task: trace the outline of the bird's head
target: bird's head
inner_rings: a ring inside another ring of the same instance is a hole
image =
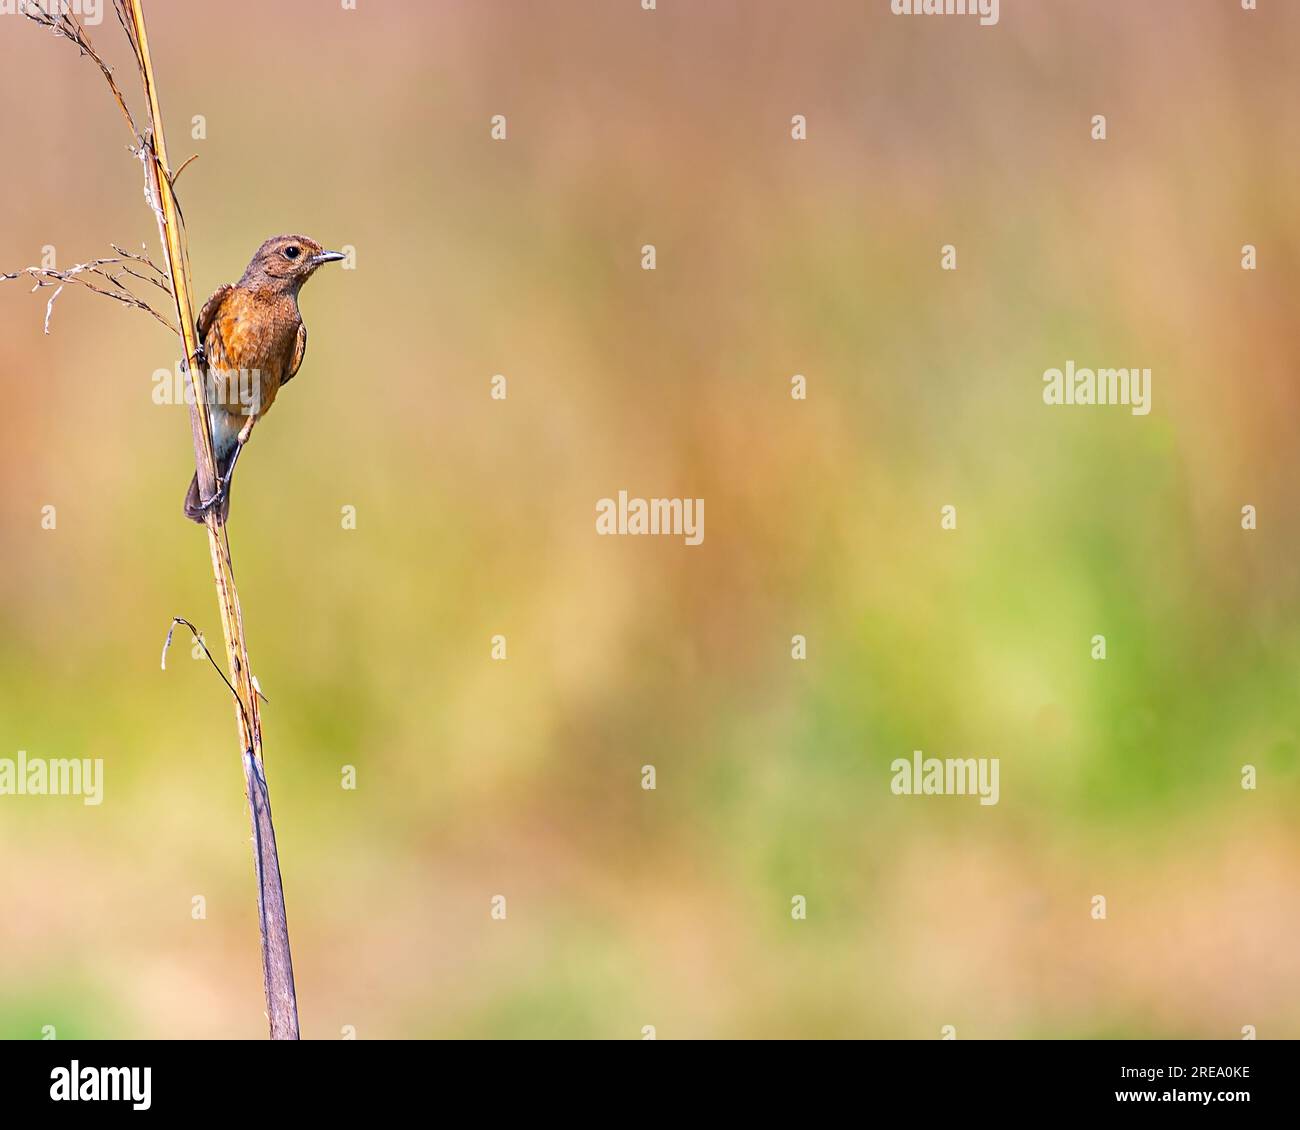
[[[257,285],[295,294],[312,274],[323,264],[347,258],[340,252],[326,250],[316,241],[301,235],[280,235],[272,238],[263,243],[251,260],[241,281],[241,285]]]

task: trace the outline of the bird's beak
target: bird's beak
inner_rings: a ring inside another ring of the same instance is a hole
[[[329,250],[318,253],[313,257],[312,262],[319,265],[330,262],[345,260],[348,257],[343,253]]]

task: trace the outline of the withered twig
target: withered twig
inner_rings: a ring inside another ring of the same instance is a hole
[[[19,8],[23,15],[40,25],[49,28],[57,35],[67,39],[75,45],[99,67],[134,137],[140,134],[125,98],[117,85],[112,69],[94,47],[85,28],[74,13],[62,10],[67,6],[58,5],[56,11],[51,12],[33,4]],[[121,7],[117,7],[120,21],[122,17]]]
[[[147,302],[129,290],[109,268],[117,265],[122,272],[162,289],[170,296],[170,288],[157,281],[135,272],[122,258],[109,257],[75,265],[67,270],[31,266],[11,273],[0,272],[0,281],[12,281],[25,276],[35,281],[33,291],[56,285],[61,292],[64,285],[71,283],[132,308],[140,309],[148,313],[173,333],[177,332],[174,323]],[[102,279],[111,289],[96,284],[91,278]],[[49,333],[49,307],[44,332]]]

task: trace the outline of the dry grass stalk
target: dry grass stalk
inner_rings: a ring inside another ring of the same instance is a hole
[[[50,14],[36,7],[24,11],[31,19],[73,43],[99,67],[133,135],[133,150],[144,166],[146,197],[156,216],[165,256],[164,267],[114,245],[115,256],[80,264],[66,271],[32,267],[0,278],[31,277],[38,288],[57,286],[47,306],[46,331],[54,300],[69,282],[151,314],[179,336],[191,385],[191,426],[199,486],[205,497],[214,495],[217,480],[207,399],[195,322],[195,309],[184,226],[174,191],[177,173],[170,172],[161,112],[141,0],[114,0],[115,10],[136,58],[147,104],[148,128],[141,133],[112,72],[74,14]],[[256,681],[252,678],[228,540],[213,508],[205,522],[230,675],[227,681],[236,699],[236,714],[246,791],[252,822],[267,1011],[272,1039],[298,1039],[299,1027],[283,892],[262,755],[262,741]],[[176,325],[129,288],[124,276],[169,294],[175,309]]]

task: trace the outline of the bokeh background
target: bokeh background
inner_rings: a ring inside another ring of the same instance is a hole
[[[199,291],[236,278],[259,241],[283,230],[357,248],[355,271],[324,270],[303,293],[309,357],[242,461],[230,530],[263,715],[305,1036],[386,1037],[719,1037],[1039,1037],[1300,1036],[1298,338],[1300,7],[1266,0],[1251,14],[1233,0],[1003,1],[1000,22],[890,16],[886,0],[488,2],[151,3],[150,27],[174,161],[198,153],[179,183]],[[175,340],[148,318],[68,289],[42,334],[46,297],[0,283],[0,756],[104,758],[106,799],[0,797],[0,1036],[263,1037],[265,1029],[245,802],[228,696],[182,638],[162,673],[159,646],[174,613],[219,635],[204,536],[179,513],[193,461],[185,410],[152,403],[152,372],[175,363]],[[94,68],[48,32],[0,18],[0,269],[27,266],[53,244],[60,266],[157,238],[122,122]],[[1001,758],[1001,804],[891,796],[889,763],[912,752]],[[705,542],[595,536],[594,501],[618,493],[706,498]],[[1065,363],[1153,368],[1153,410],[1045,408],[1040,374]],[[136,88],[111,10],[94,37]],[[1259,271],[1240,270],[1241,244],[1259,246]],[[507,115],[508,141],[490,140],[491,115]],[[807,375],[808,401],[790,399],[791,374]],[[1094,113],[1108,116],[1109,140],[1089,139]],[[657,271],[640,270],[642,244],[657,245]],[[791,115],[807,115],[808,140],[790,139]]]

